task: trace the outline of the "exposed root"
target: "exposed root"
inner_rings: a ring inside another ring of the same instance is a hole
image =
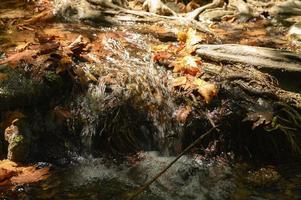
[[[189,13],[187,13],[186,18],[188,20],[196,20],[201,13],[206,10],[209,9],[215,8],[219,6],[223,5],[224,1],[225,0],[213,0],[213,2],[204,6],[201,7],[194,10]]]
[[[238,13],[237,12],[236,16],[241,17],[245,17],[250,18],[248,17],[253,17],[254,15],[251,8],[249,6],[245,1],[241,0],[230,0],[229,2],[230,6],[231,6],[235,7]]]
[[[288,0],[290,1],[285,1],[282,3],[278,5],[276,5],[271,9],[272,14],[276,15],[281,14],[296,15],[300,15],[301,13],[301,1],[297,0]]]
[[[162,15],[170,15],[177,16],[177,13],[164,4],[161,0],[145,0],[145,2],[143,4],[143,9],[149,12]]]

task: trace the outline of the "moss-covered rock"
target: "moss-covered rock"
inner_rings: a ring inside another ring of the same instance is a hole
[[[5,140],[8,142],[7,159],[17,162],[21,162],[26,161],[27,158],[29,153],[30,141],[30,131],[26,126],[26,125],[22,119],[15,119],[10,126],[5,129]]]

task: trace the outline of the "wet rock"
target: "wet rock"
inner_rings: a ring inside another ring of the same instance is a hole
[[[5,139],[8,143],[8,148],[7,159],[18,162],[21,162],[26,160],[28,156],[29,150],[29,137],[30,133],[22,121],[22,119],[15,119],[10,126],[5,129]]]
[[[0,73],[5,74],[6,78],[4,79],[0,79],[0,110],[11,110],[20,107],[35,105],[42,103],[49,103],[49,97],[53,97],[53,94],[58,94],[57,90],[61,92],[64,87],[64,83],[62,77],[54,73],[55,72],[45,70],[39,77],[32,72],[26,72],[26,70],[18,69],[13,69],[8,66],[0,65]],[[44,100],[47,99],[47,101]]]
[[[268,167],[264,168],[260,168],[259,170],[251,172],[251,170],[247,176],[247,181],[251,184],[255,186],[263,186],[270,185],[277,182],[281,178],[280,174],[273,168],[271,167]]]

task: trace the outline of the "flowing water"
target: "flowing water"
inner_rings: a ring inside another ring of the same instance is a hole
[[[57,23],[43,29],[46,33],[62,32],[72,35],[82,34],[89,39],[91,43],[101,45],[92,47],[100,51],[91,52],[90,56],[97,64],[80,65],[84,70],[85,74],[97,75],[98,82],[88,84],[87,89],[82,95],[78,95],[72,100],[71,111],[75,117],[68,122],[71,131],[81,135],[84,152],[73,157],[68,164],[58,165],[53,165],[50,177],[37,183],[18,186],[12,190],[0,187],[0,199],[59,199],[105,199],[124,199],[158,173],[175,158],[165,155],[177,153],[179,141],[173,138],[178,138],[183,134],[182,125],[174,122],[174,113],[181,106],[171,94],[170,81],[174,78],[172,72],[164,68],[155,66],[152,62],[151,45],[161,43],[151,35],[146,34],[143,26],[138,26],[133,29],[118,28],[92,27],[85,25]],[[299,163],[290,163],[277,166],[252,166],[241,163],[231,163],[230,155],[219,156],[209,159],[196,154],[184,156],[136,199],[163,200],[184,200],[193,199],[197,200],[242,199],[260,200],[265,199],[301,199],[301,169]],[[120,160],[104,157],[101,152],[134,152],[138,150],[145,150]],[[9,3],[5,4],[0,3],[1,14],[6,13],[6,19],[13,18]],[[7,37],[0,38],[0,44],[7,42]],[[77,119],[81,119],[81,126],[79,131],[77,125]],[[22,8],[22,3],[16,7]]]
[[[285,165],[278,168],[273,168],[274,173],[277,172],[277,179],[273,181],[265,181],[264,178],[270,176],[271,172],[266,171],[261,174],[262,177],[257,177],[258,180],[252,179],[254,172],[246,165],[231,165],[223,160],[209,160],[205,161],[196,156],[192,156],[188,157],[184,156],[161,177],[136,199],[182,200],[180,199],[207,200],[232,199],[250,199],[254,200],[273,199],[301,199],[301,180],[300,163]],[[13,191],[6,191],[2,193],[1,199],[71,199],[93,199],[97,200],[102,199],[126,199],[127,195],[133,192],[170,162],[174,158],[161,156],[156,152],[140,153],[126,162],[122,163],[117,163],[112,160],[87,158],[78,157],[76,161],[68,166],[54,170],[54,173],[46,180],[35,184],[20,186]],[[264,170],[256,170],[259,172]]]

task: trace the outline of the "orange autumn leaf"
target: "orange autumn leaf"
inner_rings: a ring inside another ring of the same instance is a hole
[[[186,47],[186,52],[191,53],[195,51],[196,45],[200,43],[204,40],[202,36],[201,35],[197,33],[197,31],[191,28],[190,28],[187,33],[187,37],[185,45]]]
[[[35,166],[18,166],[18,164],[12,161],[8,160],[1,160],[0,163],[0,186],[9,186],[13,188],[14,187],[18,185],[36,182],[46,179],[49,175],[49,167],[42,168],[38,168]]]
[[[33,57],[36,55],[37,51],[33,50],[25,50],[25,51],[17,53],[11,55],[7,58],[1,61],[0,62],[0,66],[1,64],[5,64],[7,63],[13,65],[11,66],[15,66],[20,63],[21,60],[23,60],[29,63],[33,61]]]
[[[189,56],[185,56],[181,58],[179,58],[171,64],[174,66],[173,72],[182,72],[186,74],[189,74],[194,76],[198,73],[201,72],[199,65],[201,64],[201,60],[199,57]]]
[[[215,84],[209,83],[201,79],[197,78],[192,81],[192,85],[196,88],[198,92],[204,99],[206,103],[210,103],[214,96],[215,97],[217,95],[218,91],[217,86]]]
[[[179,31],[177,34],[177,38],[179,42],[186,42],[187,38],[187,31],[185,30],[183,31]]]
[[[161,65],[169,65],[171,61],[170,60],[172,56],[172,54],[171,53],[160,51],[162,52],[155,53],[153,57],[153,61]]]

